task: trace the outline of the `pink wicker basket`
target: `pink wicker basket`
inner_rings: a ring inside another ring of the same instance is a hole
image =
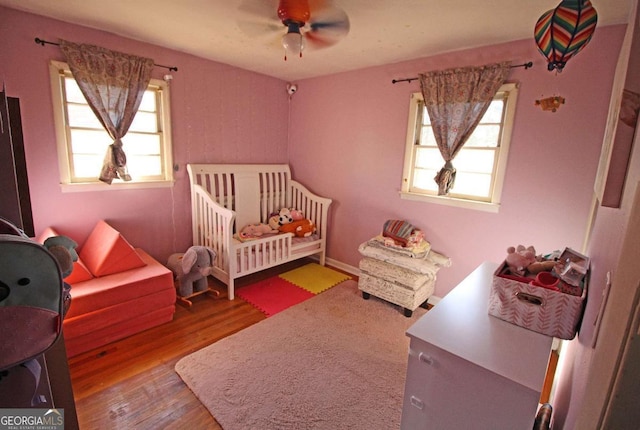
[[[488,313],[507,322],[550,336],[562,339],[574,339],[582,318],[586,294],[587,279],[585,279],[581,297],[537,286],[500,276],[507,266],[504,262],[494,274],[489,301]]]

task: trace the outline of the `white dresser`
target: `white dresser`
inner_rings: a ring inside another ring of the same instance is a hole
[[[544,380],[553,338],[511,324],[489,315],[487,309],[493,273],[499,264],[484,262],[424,316],[409,328],[410,346],[402,415],[401,428],[407,430],[425,429],[530,430],[533,425]]]

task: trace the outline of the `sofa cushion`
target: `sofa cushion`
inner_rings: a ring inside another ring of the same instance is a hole
[[[100,219],[82,247],[80,253],[80,257],[94,276],[99,277],[121,272],[132,269],[144,266],[145,262],[140,257],[136,251],[117,230],[104,221]]]
[[[169,306],[175,307],[176,296],[174,288],[169,288],[156,291],[115,304],[111,306],[100,308],[93,311],[70,317],[64,318],[64,332],[65,340],[93,333],[106,327],[111,327],[117,324],[124,323],[142,315]]]
[[[145,313],[137,313],[129,319],[118,322],[112,322],[94,330],[85,332],[77,336],[67,337],[66,322],[65,318],[65,345],[68,358],[73,357],[85,352],[105,345],[167,322],[172,321],[175,310],[175,303],[170,305],[151,310]]]
[[[73,272],[67,276],[64,281],[72,285],[76,283],[83,282],[88,280],[93,279],[93,276],[89,270],[80,258],[74,263]]]
[[[138,248],[136,253],[142,258],[143,266],[138,268],[100,277],[93,278],[92,280],[75,284],[71,290],[72,302],[65,319],[72,319],[77,316],[86,314],[133,300],[161,291],[166,290],[168,295],[175,302],[175,291],[172,272],[167,268],[155,260],[143,250]],[[144,307],[139,307],[139,313],[145,312]]]
[[[73,269],[72,273],[67,276],[64,280],[67,284],[72,284],[89,280],[93,278],[93,276],[86,266],[79,257],[77,261],[75,261],[73,265]],[[36,239],[38,243],[44,244],[45,240],[51,237],[58,236],[60,235],[56,230],[51,227],[47,227]]]

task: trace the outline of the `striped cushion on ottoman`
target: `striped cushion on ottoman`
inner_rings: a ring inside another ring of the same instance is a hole
[[[383,236],[391,238],[395,241],[400,243],[405,247],[408,239],[414,230],[416,228],[411,224],[402,220],[388,220],[384,223],[383,230]]]

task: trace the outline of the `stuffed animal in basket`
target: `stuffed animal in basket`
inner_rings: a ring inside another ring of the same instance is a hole
[[[278,228],[274,229],[269,225],[261,223],[256,223],[252,224],[249,224],[242,228],[242,229],[239,233],[240,240],[244,240],[261,237],[265,234],[275,234],[279,232]]]
[[[211,274],[216,254],[215,250],[202,246],[192,246],[183,254],[172,254],[169,258],[167,265],[174,273],[178,282],[178,294],[182,297],[188,297],[192,295],[196,292],[207,290],[208,286],[207,276]]]
[[[507,250],[507,256],[505,260],[512,274],[524,276],[528,266],[535,262],[536,262],[536,252],[534,247],[530,246],[526,248],[522,245],[518,245],[517,247],[510,246]]]
[[[307,219],[296,221],[283,225],[279,227],[280,232],[290,233],[294,233],[296,237],[307,237],[312,235],[316,230],[315,224],[311,221]]]
[[[532,274],[537,274],[544,271],[550,271],[556,266],[557,262],[554,260],[544,260],[541,256],[537,256],[535,262],[527,266],[527,271]]]

